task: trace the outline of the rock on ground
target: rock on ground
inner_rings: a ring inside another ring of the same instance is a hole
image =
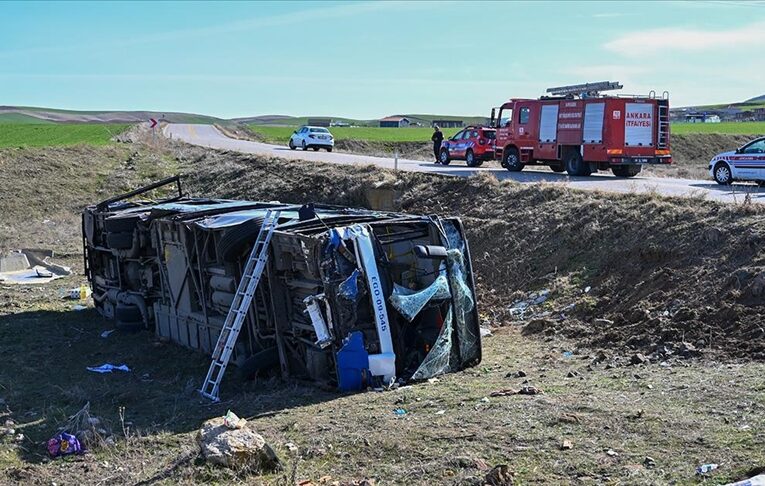
[[[201,427],[197,435],[197,441],[206,460],[212,463],[235,469],[255,471],[271,471],[281,469],[280,461],[273,450],[261,435],[255,432],[253,424],[247,423],[242,429],[229,429],[225,426],[223,416],[206,421]]]

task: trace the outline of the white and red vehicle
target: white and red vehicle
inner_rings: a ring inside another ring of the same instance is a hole
[[[669,109],[669,97],[666,91],[659,99],[653,91],[647,96],[626,95],[616,96],[602,96],[599,92],[623,88],[618,82],[599,82],[547,89],[551,96],[544,96],[539,99],[513,99],[492,110],[492,125],[497,128],[495,156],[509,171],[521,171],[526,165],[546,165],[556,172],[567,171],[569,175],[586,176],[598,170],[611,170],[616,176],[629,177],[637,175],[644,164],[671,164]]]

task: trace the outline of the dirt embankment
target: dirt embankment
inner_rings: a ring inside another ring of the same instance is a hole
[[[765,359],[765,333],[762,322],[765,309],[765,208],[755,205],[723,205],[696,199],[667,199],[651,194],[623,195],[574,191],[559,187],[498,182],[490,177],[459,179],[427,174],[386,172],[376,168],[307,164],[188,147],[160,152],[138,145],[125,147],[0,150],[2,212],[0,248],[50,247],[60,252],[80,252],[79,209],[86,204],[179,171],[185,172],[192,194],[226,197],[367,206],[368,188],[391,189],[398,207],[408,212],[462,216],[469,233],[483,319],[491,325],[505,325],[520,318],[509,311],[512,304],[532,291],[551,289],[550,299],[523,316],[542,317],[528,330],[576,338],[585,346],[610,349],[622,355],[637,350],[647,352],[680,349],[683,341],[712,354]]]
[[[751,205],[723,205],[695,199],[668,199],[653,195],[624,195],[579,192],[553,186],[500,183],[490,177],[459,179],[420,174],[386,172],[372,168],[339,167],[272,160],[236,154],[201,152],[185,165],[194,193],[225,197],[357,205],[367,205],[365,191],[371,187],[386,187],[395,191],[400,208],[409,212],[460,215],[468,230],[484,320],[498,326],[514,320],[509,307],[529,291],[552,289],[551,299],[538,309],[546,317],[528,330],[577,338],[583,345],[610,349],[621,354],[637,350],[645,352],[677,352],[696,354],[693,348],[729,356],[765,359],[765,331],[761,322],[765,311],[765,224],[762,207]]]

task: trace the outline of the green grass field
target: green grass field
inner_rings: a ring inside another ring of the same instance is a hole
[[[356,140],[376,142],[429,142],[433,129],[428,127],[400,128],[358,127],[333,127],[329,129],[336,140]],[[253,131],[260,134],[268,141],[276,143],[287,143],[292,133],[298,127],[285,127],[254,125],[248,127]],[[442,129],[446,137],[450,136],[457,132],[458,128]]]
[[[765,122],[723,122],[719,123],[672,123],[671,130],[673,134],[707,134],[716,133],[736,135],[760,135],[765,134]]]
[[[83,144],[96,145],[106,145],[112,137],[128,128],[129,124],[33,124],[1,123],[0,128],[0,148],[4,147],[59,146]]]

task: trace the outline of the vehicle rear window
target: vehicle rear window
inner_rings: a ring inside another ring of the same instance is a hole
[[[317,133],[328,133],[328,130],[324,128],[310,128],[310,132]]]
[[[491,139],[492,140],[496,138],[496,132],[493,130],[483,130],[483,134],[482,136],[487,139]]]

